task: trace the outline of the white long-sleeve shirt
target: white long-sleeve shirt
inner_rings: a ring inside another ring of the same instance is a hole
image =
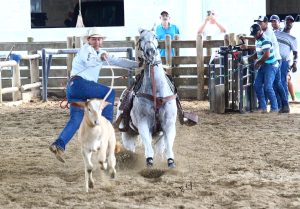
[[[74,76],[79,76],[87,80],[98,82],[98,78],[100,73],[100,71],[104,62],[100,59],[101,54],[106,53],[106,51],[100,49],[98,52],[91,46],[87,43],[86,44],[82,46],[73,60],[71,73],[71,77]],[[136,68],[138,67],[138,63],[136,61],[132,61],[128,59],[121,58],[114,56],[109,55],[108,58],[108,62],[112,65],[114,65],[125,68]]]

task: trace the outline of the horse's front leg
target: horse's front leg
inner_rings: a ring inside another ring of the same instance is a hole
[[[176,122],[175,124],[176,118],[175,119],[173,114],[172,116],[166,118],[165,123],[164,122],[162,129],[163,127],[164,133],[164,137],[163,137],[165,145],[166,153],[165,152],[166,156],[169,169],[170,168],[175,168],[174,154],[173,150],[173,146],[176,134]]]
[[[91,161],[92,153],[93,152],[84,148],[82,148],[82,153],[84,161],[85,169],[85,182],[86,192],[90,191],[89,190],[89,188],[94,188],[94,182],[92,177],[92,173],[93,165]]]
[[[146,163],[147,166],[149,167],[153,166],[153,161],[154,151],[152,147],[152,135],[149,129],[149,124],[148,124],[145,122],[140,122],[139,126],[138,127],[139,133],[143,143],[145,151]]]

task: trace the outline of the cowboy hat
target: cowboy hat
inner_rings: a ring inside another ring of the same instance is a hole
[[[89,29],[87,33],[87,38],[92,37],[99,37],[105,39],[106,37],[102,35],[99,28],[95,27],[94,27],[90,29]]]

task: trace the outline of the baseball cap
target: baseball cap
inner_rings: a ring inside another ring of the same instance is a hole
[[[279,16],[274,14],[274,16],[273,14],[270,18],[270,22],[274,20],[279,21],[280,23],[280,19]]]
[[[256,23],[254,24],[250,27],[250,31],[251,31],[250,35],[254,36],[260,29],[261,31],[261,28],[259,24]]]
[[[289,20],[293,22],[294,22],[294,18],[290,15],[289,15],[285,17],[285,21]]]
[[[167,11],[162,11],[161,14],[161,16],[165,15],[169,15]]]
[[[265,16],[261,15],[257,18],[259,19],[254,20],[254,22],[259,22],[257,21],[264,22],[268,22],[268,18]]]

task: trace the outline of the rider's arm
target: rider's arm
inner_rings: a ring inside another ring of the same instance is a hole
[[[114,65],[125,68],[138,68],[139,66],[138,62],[123,58],[117,57],[113,55],[106,54],[106,56],[105,56],[107,60],[110,65]],[[105,61],[103,62],[107,64]]]

